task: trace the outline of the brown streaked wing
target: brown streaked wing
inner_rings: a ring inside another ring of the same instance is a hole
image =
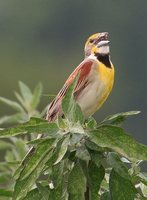
[[[83,90],[87,83],[87,78],[89,73],[90,73],[93,62],[92,60],[87,60],[87,59],[81,63],[73,72],[69,77],[62,88],[59,92],[56,97],[50,104],[48,108],[47,115],[46,119],[50,121],[52,121],[56,120],[57,116],[62,114],[61,106],[62,100],[64,97],[69,86],[73,81],[78,74],[80,74],[78,82],[75,88],[74,94],[76,97],[80,94],[81,90]]]

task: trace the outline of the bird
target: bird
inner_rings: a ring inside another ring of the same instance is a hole
[[[87,40],[85,44],[84,50],[85,56],[83,61],[78,65],[65,82],[62,88],[54,99],[49,105],[47,110],[46,119],[50,122],[55,121],[59,117],[64,115],[62,109],[62,101],[64,98],[69,87],[73,82],[77,76],[79,76],[78,80],[73,92],[74,98],[77,103],[80,107],[84,117],[86,119],[94,114],[102,105],[105,101],[109,95],[113,87],[115,70],[110,58],[110,52],[108,36],[109,36],[108,32],[103,32],[99,33],[96,33],[90,36]]]
[[[73,82],[78,75],[78,80],[73,93],[75,100],[80,107],[84,117],[86,119],[94,114],[102,105],[105,101],[109,95],[113,87],[115,70],[110,58],[110,52],[108,36],[108,32],[103,32],[101,33],[96,33],[90,36],[87,40],[85,44],[84,50],[85,56],[83,61],[78,65],[65,82],[62,88],[52,102],[49,104],[46,115],[46,121],[52,122],[58,119],[58,117],[63,116],[62,105],[62,101],[64,98],[69,87]],[[28,156],[34,152],[35,147],[31,147],[22,162],[24,163]],[[37,138],[38,139],[43,137],[43,134],[39,134]]]

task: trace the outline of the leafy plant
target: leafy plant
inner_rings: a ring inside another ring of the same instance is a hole
[[[76,83],[76,79],[69,89],[62,103],[62,109],[64,113],[64,118],[59,118],[54,122],[49,122],[40,118],[32,117],[26,122],[11,128],[7,128],[0,131],[1,145],[7,153],[4,162],[1,163],[0,168],[1,174],[0,179],[0,183],[3,187],[0,190],[0,195],[2,199],[25,200],[109,200],[123,200],[146,199],[147,195],[147,177],[146,173],[142,172],[139,165],[141,161],[147,161],[147,147],[139,143],[134,139],[120,127],[125,118],[140,113],[135,111],[117,114],[108,117],[98,124],[92,117],[85,120],[79,107],[74,100],[73,91]],[[24,96],[23,92],[22,95],[26,101],[32,102],[33,95]],[[36,139],[30,137],[30,134],[36,136],[41,133],[45,137]],[[26,154],[28,147],[33,145],[33,149]],[[28,110],[32,110],[30,106]],[[6,138],[10,139],[7,142]]]
[[[19,82],[20,95],[18,92],[15,92],[15,95],[18,101],[18,102],[10,100],[6,98],[2,97],[0,97],[0,102],[1,102],[9,106],[15,110],[16,112],[15,114],[8,116],[4,116],[0,118],[0,124],[5,124],[21,123],[26,121],[30,119],[31,116],[41,117],[43,113],[40,114],[36,109],[40,101],[41,96],[42,92],[42,84],[40,83],[36,86],[33,92],[31,92],[31,91],[27,85],[20,81]]]

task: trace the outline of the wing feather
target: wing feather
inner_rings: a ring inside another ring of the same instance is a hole
[[[86,59],[77,67],[69,77],[62,88],[59,92],[56,97],[50,104],[48,108],[46,119],[50,121],[54,121],[57,117],[58,115],[62,115],[62,111],[61,106],[62,100],[64,97],[68,88],[78,74],[80,74],[78,82],[75,88],[74,94],[75,98],[79,95],[81,91],[85,88],[88,82],[88,76],[91,70],[93,62],[93,60],[87,59]]]

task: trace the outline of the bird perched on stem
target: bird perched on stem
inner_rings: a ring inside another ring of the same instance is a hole
[[[54,100],[50,104],[48,108],[46,118],[48,121],[52,121],[56,120],[58,116],[62,116],[63,114],[61,104],[62,106],[62,101],[66,93],[68,88],[76,77],[79,75],[78,81],[74,91],[74,96],[75,100],[80,106],[82,111],[85,118],[87,118],[95,113],[101,106],[104,103],[112,89],[114,80],[114,67],[110,59],[110,52],[109,47],[108,32],[104,32],[102,33],[97,33],[89,37],[85,45],[85,58],[71,74],[65,83],[63,87],[59,92]]]
[[[59,92],[55,98],[49,105],[47,112],[46,119],[49,121],[55,121],[58,117],[63,115],[62,108],[62,101],[66,93],[68,88],[76,77],[79,76],[76,86],[74,90],[74,96],[75,100],[79,105],[84,115],[85,119],[94,114],[101,106],[104,103],[112,89],[114,80],[114,67],[110,59],[110,52],[109,47],[108,32],[101,33],[97,33],[89,37],[86,42],[84,52],[85,50],[85,58],[71,74],[65,83],[63,87]],[[23,163],[27,156],[34,151],[35,147],[31,147],[29,151],[25,157]],[[41,138],[43,134],[39,134],[37,138]]]

